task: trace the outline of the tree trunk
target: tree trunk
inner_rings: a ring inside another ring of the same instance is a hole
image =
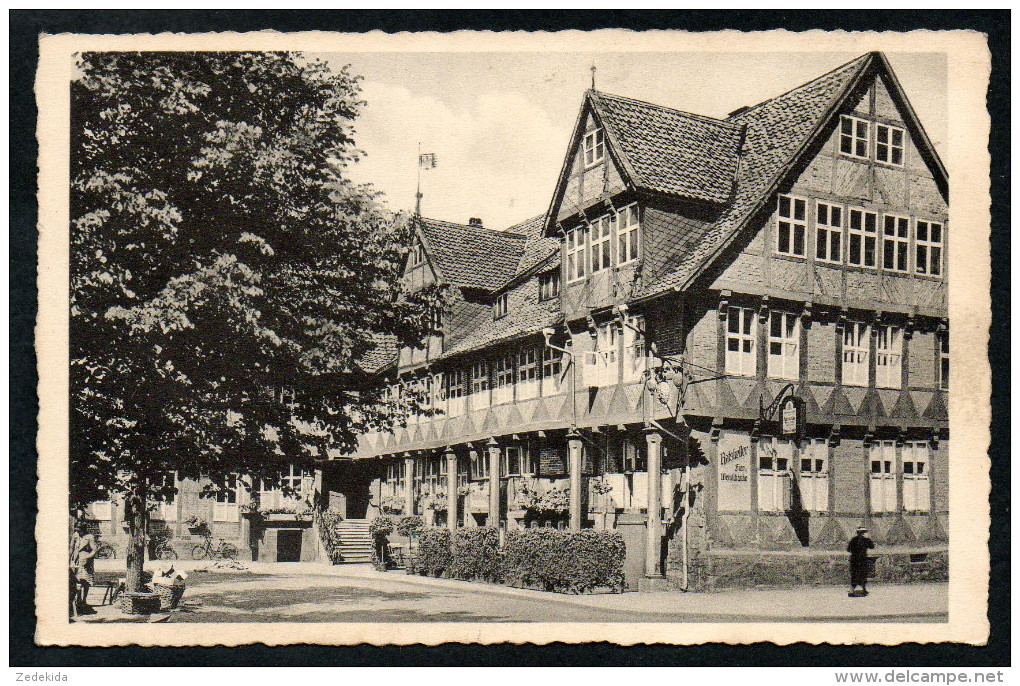
[[[138,479],[128,499],[130,509],[128,516],[130,537],[127,550],[126,591],[131,593],[145,591],[142,580],[144,560],[147,511],[147,496],[144,480]]]

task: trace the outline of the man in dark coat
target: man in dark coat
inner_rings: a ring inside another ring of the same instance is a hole
[[[859,527],[855,535],[848,543],[847,550],[850,554],[850,560],[851,596],[864,596],[868,594],[866,589],[868,568],[868,551],[874,548],[875,544],[868,535],[868,529],[864,527]],[[860,586],[860,592],[857,591]]]

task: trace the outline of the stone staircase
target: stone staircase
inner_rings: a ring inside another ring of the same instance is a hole
[[[341,564],[368,563],[372,562],[373,542],[370,530],[370,522],[365,519],[345,519],[339,523],[337,528],[340,540]]]

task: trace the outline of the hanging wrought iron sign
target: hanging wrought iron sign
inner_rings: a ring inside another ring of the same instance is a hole
[[[777,419],[779,426],[779,432],[782,437],[791,439],[800,442],[806,435],[806,411],[804,399],[793,394],[794,384],[787,384],[769,405],[765,406],[762,397],[759,402],[760,411],[759,416],[761,422],[768,422]]]

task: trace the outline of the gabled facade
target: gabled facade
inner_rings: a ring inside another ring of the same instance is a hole
[[[394,396],[414,388],[426,407],[387,431],[365,436],[358,454],[334,467],[361,472],[362,516],[385,509],[424,514],[450,526],[559,524],[619,528],[627,541],[629,581],[667,577],[685,586],[730,583],[752,556],[768,579],[781,581],[791,565],[804,565],[800,578],[814,578],[860,524],[871,528],[888,575],[944,574],[948,503],[948,323],[946,301],[948,177],[883,54],[871,52],[789,92],[719,120],[594,91],[586,93],[547,214],[504,232],[421,219],[419,255],[407,271],[412,285],[437,280],[457,287],[458,299],[444,318],[444,337],[424,351],[404,351],[392,378]],[[804,439],[784,439],[776,416],[762,411],[784,393],[803,399]]]

